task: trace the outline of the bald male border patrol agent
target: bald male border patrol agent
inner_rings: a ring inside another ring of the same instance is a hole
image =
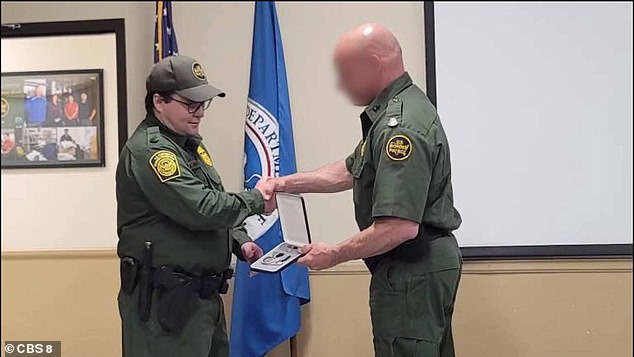
[[[436,356],[444,348],[443,356],[453,355],[453,342],[451,330],[451,320],[461,265],[459,249],[451,231],[459,227],[461,220],[452,203],[449,156],[447,141],[435,109],[421,90],[413,84],[409,75],[405,74],[387,87],[361,115],[364,139],[356,150],[346,160],[346,166],[355,179],[353,190],[357,223],[362,230],[370,226],[375,216],[397,216],[421,223],[417,237],[386,253],[364,259],[373,276],[370,291],[370,301],[377,356]]]
[[[349,260],[364,259],[372,275],[370,287],[370,307],[376,357],[418,356],[422,357],[454,356],[451,322],[462,264],[460,251],[452,231],[459,227],[461,218],[453,204],[450,158],[448,143],[437,112],[426,96],[412,81],[408,73],[404,71],[401,48],[393,34],[380,24],[365,24],[343,35],[335,50],[335,60],[340,88],[348,95],[354,104],[366,106],[360,117],[363,136],[352,154],[345,159],[322,167],[316,170],[275,179],[276,190],[294,192],[337,192],[352,188],[356,220],[361,232],[335,245],[316,242],[302,248],[303,257],[297,262],[313,269],[325,269]]]
[[[118,254],[121,259],[121,288],[118,299],[123,331],[123,355],[129,357],[186,356],[190,357],[228,356],[228,345],[222,301],[219,295],[227,291],[227,280],[232,274],[229,267],[232,250],[241,259],[256,261],[263,253],[239,226],[247,216],[272,211],[271,202],[263,200],[269,193],[262,184],[250,192],[232,193],[225,192],[222,182],[198,133],[198,126],[213,97],[224,97],[224,93],[209,84],[202,66],[192,58],[172,55],[155,64],[147,78],[146,117],[129,139],[121,153],[116,175],[118,210]]]

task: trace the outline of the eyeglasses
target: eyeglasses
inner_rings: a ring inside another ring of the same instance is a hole
[[[203,111],[208,109],[210,107],[211,103],[212,100],[210,99],[206,101],[202,102],[185,102],[173,97],[170,97],[170,99],[182,104],[187,108],[189,114],[193,114],[195,113],[202,108]]]

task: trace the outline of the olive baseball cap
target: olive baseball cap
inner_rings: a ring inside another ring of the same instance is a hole
[[[209,84],[205,73],[202,67],[195,59],[185,56],[180,55],[178,56],[169,56],[162,59],[153,66],[146,80],[146,88],[148,92],[174,92],[179,95],[194,102],[203,102],[211,99],[217,96],[221,97],[225,97],[225,93],[219,89]]]

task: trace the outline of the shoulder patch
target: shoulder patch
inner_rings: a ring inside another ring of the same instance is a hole
[[[411,155],[412,149],[412,145],[411,141],[407,136],[403,135],[394,135],[387,141],[386,148],[386,154],[391,160],[400,161],[407,159]]]
[[[205,149],[205,148],[200,145],[199,145],[197,149],[197,152],[202,161],[209,166],[213,166],[213,162],[211,158]]]
[[[149,159],[149,163],[158,177],[163,183],[175,178],[179,177],[181,173],[180,169],[176,155],[172,152],[167,150],[160,150],[153,154]]]

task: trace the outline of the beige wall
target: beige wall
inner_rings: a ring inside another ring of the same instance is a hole
[[[457,346],[460,356],[474,357],[543,356],[627,356],[632,354],[632,265],[631,261],[572,261],[489,262],[467,263],[458,300],[455,322]],[[403,44],[406,63],[416,82],[422,85],[424,66],[421,3],[277,3],[286,56],[299,169],[308,169],[343,157],[357,141],[359,130],[356,118],[359,110],[347,104],[333,89],[329,53],[339,33],[364,21],[379,21],[392,28]],[[117,356],[120,348],[120,331],[115,299],[118,283],[118,263],[112,250],[90,252],[2,252],[2,339],[62,339],[65,356]],[[181,3],[174,4],[175,25],[181,52],[198,57],[215,83],[228,92],[228,97],[215,103],[202,130],[216,162],[229,188],[236,190],[242,187],[241,175],[244,109],[248,83],[253,3]],[[311,275],[313,300],[304,310],[304,324],[298,339],[301,356],[369,356],[371,349],[367,296],[368,274],[358,264],[352,263],[331,271]],[[130,130],[141,120],[143,113],[144,78],[151,63],[153,3],[26,3],[2,2],[2,22],[44,21],[122,17],[126,19],[127,58]],[[308,196],[308,202],[314,235],[318,240],[339,241],[355,231],[349,193],[330,196]],[[21,238],[17,236],[3,236],[3,240]],[[274,356],[288,355],[281,351]]]
[[[632,260],[598,260],[552,261],[466,262],[457,301],[454,324],[457,355],[465,357],[624,357],[632,355]],[[62,340],[63,357],[110,357],[120,355],[120,323],[116,306],[118,261],[113,250],[85,252],[2,253],[2,340],[41,339]],[[311,273],[312,302],[303,308],[303,326],[298,338],[300,357],[363,357],[372,355],[367,291],[370,278],[362,264],[353,262],[328,271]],[[288,356],[288,345],[283,345],[272,357]]]

